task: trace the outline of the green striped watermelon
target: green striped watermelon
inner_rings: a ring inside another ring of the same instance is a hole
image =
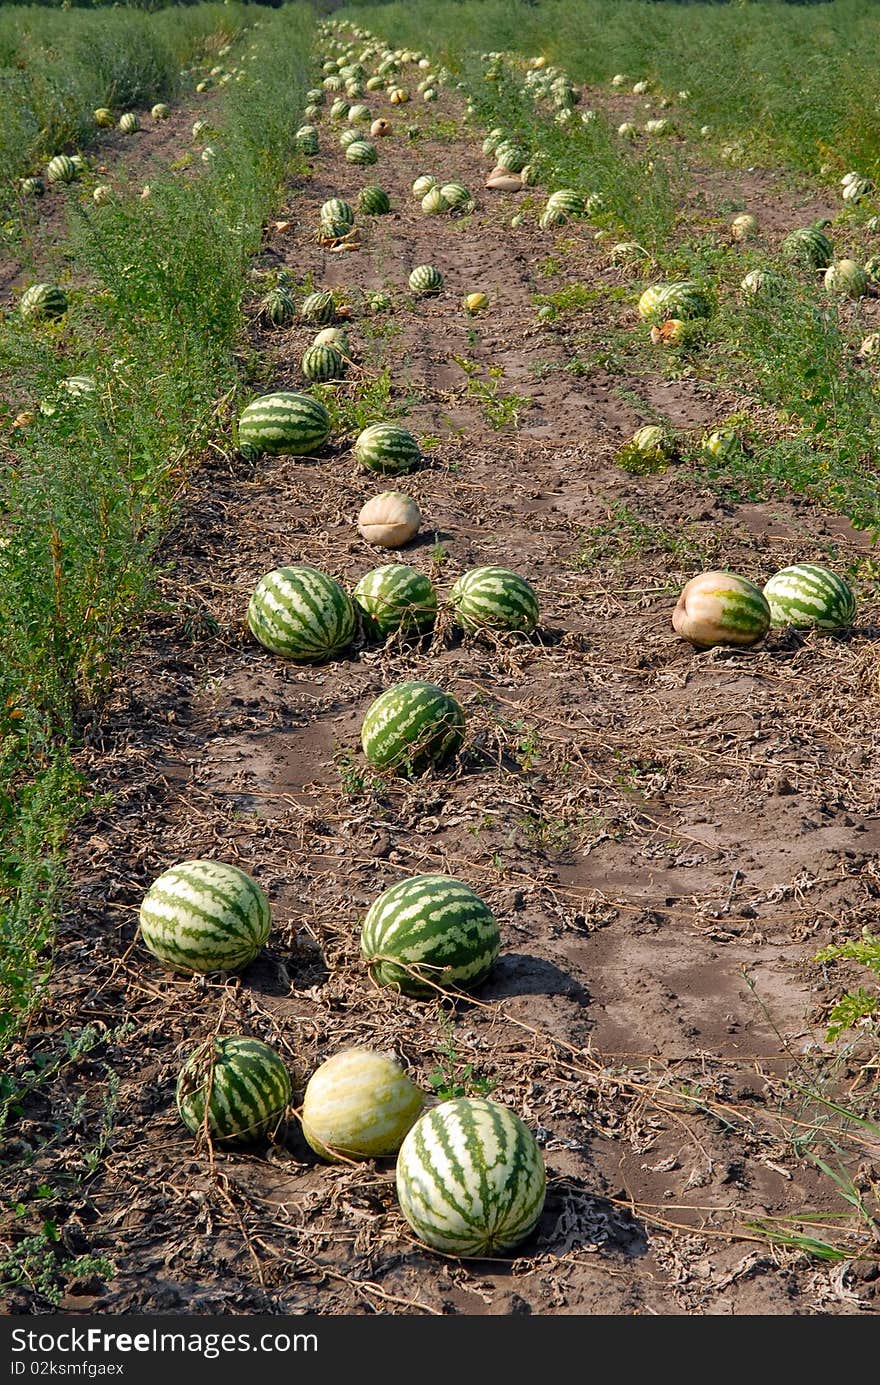
[[[348,114],[350,107],[350,102],[341,96],[331,103],[329,114],[331,119],[335,121],[344,119]]]
[[[420,1113],[424,1104],[424,1094],[391,1055],[365,1048],[352,1048],[335,1054],[320,1065],[309,1079],[303,1097],[301,1116],[304,1137],[317,1155],[331,1162],[381,1157],[396,1154],[404,1137]]]
[[[371,113],[369,107],[365,104],[361,102],[355,102],[349,109],[347,116],[348,121],[352,124],[367,123],[371,120]]]
[[[518,173],[528,162],[528,155],[526,151],[512,142],[503,141],[495,148],[494,157],[496,166],[510,173]]]
[[[676,632],[698,648],[706,648],[721,644],[752,645],[764,637],[770,626],[770,607],[762,591],[748,579],[726,571],[713,570],[699,574],[688,582],[682,590],[672,618],[672,623]]]
[[[809,226],[795,229],[786,236],[781,245],[782,254],[788,259],[814,269],[827,268],[833,261],[833,246],[820,223]]]
[[[326,382],[341,378],[345,371],[345,364],[342,354],[335,345],[327,343],[313,344],[304,351],[301,361],[301,367],[308,380],[315,382]]]
[[[358,140],[348,145],[345,151],[346,162],[360,166],[374,165],[378,159],[377,147],[368,140]]]
[[[43,180],[37,176],[33,176],[22,179],[19,185],[21,193],[28,196],[43,196],[46,190]]]
[[[418,1238],[434,1250],[467,1258],[491,1256],[519,1245],[535,1229],[545,1202],[546,1174],[542,1153],[533,1134],[515,1112],[488,1099],[461,1097],[438,1104],[421,1116],[406,1136],[397,1158],[396,1187],[401,1211]]]
[[[128,134],[136,132],[140,129],[140,123],[139,118],[135,112],[128,111],[122,114],[119,119],[118,126],[121,132]]]
[[[566,214],[559,207],[546,207],[539,217],[539,228],[543,230],[555,229],[567,224],[568,218]]]
[[[371,976],[379,985],[392,987],[404,994],[417,997],[437,996],[438,989],[471,989],[485,979],[501,947],[499,924],[486,904],[467,883],[444,874],[426,874],[408,878],[390,887],[371,905],[362,927],[361,950]]]
[[[259,397],[245,408],[238,423],[238,439],[240,451],[247,456],[256,457],[264,453],[272,455],[313,455],[327,440],[331,427],[329,413],[319,401],[306,394],[290,391],[283,391]]]
[[[555,191],[549,197],[546,204],[547,208],[561,211],[568,217],[576,217],[582,215],[584,210],[584,198],[574,190],[565,188]]]
[[[443,276],[436,267],[429,265],[420,265],[413,269],[409,276],[408,282],[409,290],[415,294],[422,295],[439,292],[443,285]]]
[[[254,637],[270,651],[296,661],[318,663],[340,653],[352,643],[356,632],[356,612],[351,599],[336,580],[321,571],[306,565],[293,565],[275,569],[260,579],[250,599],[247,611],[247,624]]]
[[[367,469],[388,474],[402,474],[410,471],[420,462],[420,453],[417,441],[409,431],[396,424],[388,423],[378,423],[369,426],[360,433],[354,444],[353,451],[356,460]]]
[[[706,292],[691,279],[652,286],[642,294],[637,307],[641,319],[658,323],[671,317],[686,321],[710,316],[712,311],[711,300]]]
[[[391,204],[389,196],[385,190],[377,186],[367,186],[361,190],[358,200],[358,208],[367,215],[383,215],[389,213],[391,209]]]
[[[453,696],[432,683],[420,680],[406,680],[390,686],[371,704],[362,722],[361,741],[367,760],[378,770],[390,769],[402,773],[420,773],[431,764],[440,765],[459,749],[464,739],[466,714]]]
[[[455,583],[450,593],[449,603],[455,614],[456,621],[464,630],[472,632],[483,629],[531,633],[538,621],[538,600],[533,587],[525,578],[501,566],[485,566],[466,571]]]
[[[364,636],[371,640],[383,640],[396,631],[405,634],[422,633],[432,628],[437,614],[437,594],[429,578],[408,565],[391,563],[376,568],[361,578],[354,590],[353,598],[360,612]]]
[[[414,181],[411,189],[413,197],[420,201],[435,187],[439,185],[437,180],[433,175],[427,174],[421,174]]]
[[[265,295],[260,304],[260,315],[265,321],[277,326],[284,325],[292,320],[296,312],[296,306],[294,298],[289,290],[281,286],[276,285]]]
[[[243,1036],[218,1036],[204,1042],[193,1051],[180,1071],[176,1086],[176,1102],[179,1115],[188,1129],[197,1137],[202,1131],[219,1143],[250,1143],[272,1133],[284,1117],[292,1095],[291,1079],[286,1064],[276,1051],[261,1041]]]
[[[473,209],[474,204],[469,190],[462,184],[457,182],[444,183],[440,188],[440,192],[450,208],[463,211]]]
[[[339,137],[339,146],[346,150],[350,144],[362,142],[362,134],[355,130],[348,128],[342,131]]]
[[[813,627],[836,629],[851,625],[856,611],[855,596],[847,582],[824,566],[808,563],[790,565],[776,573],[764,586],[763,593],[769,605],[772,627],[793,626],[800,629]]]
[[[328,290],[321,290],[308,295],[302,302],[300,306],[300,316],[302,320],[320,325],[326,325],[332,322],[335,312],[335,304],[332,292]]]
[[[261,886],[237,867],[223,861],[196,859],[174,865],[161,874],[145,893],[140,909],[140,933],[145,946],[160,962],[174,970],[188,973],[237,972],[249,964],[265,944],[271,926],[270,904]]]
[[[450,205],[439,186],[434,186],[421,200],[421,210],[428,215],[440,215],[450,210]]]
[[[77,166],[69,155],[61,154],[53,157],[49,162],[46,169],[46,180],[51,184],[58,182],[68,183],[74,181],[78,175]]]
[[[326,345],[333,345],[344,359],[350,359],[352,353],[348,334],[345,328],[329,327],[323,329],[315,335],[313,345],[317,346]]]
[[[294,137],[295,143],[300,152],[307,155],[316,155],[319,150],[319,142],[317,129],[311,125],[304,125],[297,130]]]
[[[343,199],[338,197],[326,200],[319,211],[319,219],[323,226],[334,226],[338,224],[346,226],[350,229],[355,223],[355,212],[349,203]]]
[[[19,302],[19,312],[24,319],[37,319],[47,317],[60,317],[68,310],[68,301],[64,291],[56,285],[43,283],[32,285],[26,289]]]

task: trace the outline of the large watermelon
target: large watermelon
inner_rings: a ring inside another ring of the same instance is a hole
[[[26,289],[19,302],[19,312],[24,319],[38,319],[46,317],[60,317],[68,310],[68,301],[64,291],[56,285],[42,283],[32,285]]]
[[[437,610],[437,594],[429,578],[408,565],[392,563],[376,568],[361,578],[354,590],[354,601],[360,612],[364,634],[368,639],[383,640],[393,633],[412,634],[425,632],[433,627]]]
[[[251,632],[260,643],[272,652],[300,662],[320,663],[341,652],[351,644],[356,630],[356,613],[351,599],[334,578],[306,564],[275,569],[260,579],[250,599],[247,612],[247,623]]]
[[[425,295],[439,292],[443,285],[443,276],[436,267],[426,264],[418,266],[411,271],[408,280],[408,285],[412,293],[419,295]]]
[[[639,300],[638,311],[641,318],[650,322],[661,322],[671,317],[685,321],[710,316],[712,311],[711,301],[706,291],[692,280],[683,280],[653,286],[646,290]]]
[[[449,603],[455,614],[456,622],[466,631],[489,630],[532,632],[538,621],[538,600],[533,587],[525,578],[501,566],[485,566],[466,571],[455,583],[450,593]]]
[[[548,197],[546,207],[552,210],[558,210],[562,212],[568,217],[574,217],[582,215],[584,210],[584,198],[574,190],[565,188],[556,191]]]
[[[424,874],[401,881],[386,890],[370,907],[362,927],[361,950],[372,978],[381,986],[389,986],[409,996],[422,997],[436,995],[439,989],[471,989],[485,978],[499,952],[501,941],[497,920],[482,899],[464,882],[444,874]]]
[[[58,182],[70,183],[78,177],[79,170],[77,165],[71,157],[65,154],[60,154],[53,157],[47,164],[46,173],[47,181],[51,184]]]
[[[176,1083],[176,1102],[179,1115],[189,1130],[196,1135],[205,1130],[213,1140],[223,1143],[250,1143],[273,1131],[283,1118],[291,1099],[292,1085],[288,1068],[276,1051],[261,1041],[243,1036],[218,1036],[198,1046],[189,1057],[180,1072]]]
[[[155,880],[143,898],[139,915],[141,936],[147,949],[169,968],[186,973],[237,972],[250,963],[263,946],[269,934],[271,919],[269,902],[261,886],[237,867],[223,861],[194,859],[170,867]]]
[[[264,453],[275,455],[313,455],[327,440],[331,429],[330,415],[322,403],[306,394],[290,391],[280,391],[257,399],[243,410],[238,426],[239,449],[247,456],[256,457]]]
[[[304,1093],[301,1114],[303,1133],[310,1146],[323,1158],[331,1162],[349,1159],[365,1159],[396,1154],[404,1137],[420,1113],[424,1103],[424,1095],[391,1055],[366,1048],[353,1048],[335,1054],[322,1063],[309,1079]]]
[[[532,1132],[512,1110],[487,1099],[462,1097],[441,1103],[421,1116],[405,1138],[397,1159],[396,1186],[401,1211],[418,1238],[433,1249],[462,1257],[490,1256],[516,1247],[534,1230],[545,1204],[546,1174],[542,1153]]]
[[[389,213],[391,209],[391,202],[388,194],[382,187],[371,185],[363,188],[360,192],[358,200],[358,208],[367,215],[383,215]]]
[[[818,269],[826,269],[833,261],[833,245],[825,233],[822,225],[818,223],[807,227],[798,228],[789,233],[782,242],[781,249],[784,256],[790,260],[800,263],[809,268]]]
[[[307,296],[300,305],[300,316],[303,321],[323,325],[331,323],[335,315],[335,305],[332,292],[328,290],[319,290]]]
[[[366,140],[358,140],[349,144],[345,151],[345,157],[347,162],[360,166],[367,166],[377,163],[378,155],[375,145]]]
[[[420,462],[420,451],[417,441],[410,432],[397,424],[387,423],[378,423],[369,426],[360,433],[355,442],[353,452],[356,459],[362,466],[374,471],[391,474],[402,474],[410,471]]]
[[[440,765],[458,750],[463,742],[465,730],[465,713],[456,699],[434,684],[420,680],[407,680],[391,686],[371,704],[362,722],[361,741],[367,760],[378,770],[392,769],[402,773],[419,773],[431,764]]]
[[[348,202],[341,198],[336,197],[325,201],[320,210],[319,217],[322,227],[327,228],[335,227],[340,224],[346,226],[350,229],[354,224],[355,220],[355,211]]]
[[[794,626],[801,629],[815,627],[834,629],[851,625],[856,611],[856,599],[847,582],[825,567],[817,564],[803,563],[789,566],[776,573],[764,586],[763,593],[770,607],[772,627]]]

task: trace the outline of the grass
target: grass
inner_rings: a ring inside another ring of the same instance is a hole
[[[168,176],[154,181],[149,201],[126,195],[100,208],[70,202],[70,238],[58,257],[73,279],[70,311],[59,325],[26,324],[14,313],[0,325],[0,363],[9,402],[0,407],[0,432],[16,441],[4,447],[0,514],[15,542],[0,547],[0,823],[0,919],[3,1040],[8,1040],[35,1004],[50,967],[54,922],[62,902],[64,837],[86,802],[84,788],[70,766],[78,728],[108,688],[155,598],[156,552],[202,448],[225,433],[238,381],[234,352],[241,329],[247,265],[289,167],[298,104],[305,89],[310,12],[292,6],[265,21],[253,48],[262,81],[230,85],[215,102],[217,159],[194,178]],[[36,406],[71,374],[91,374],[98,384],[95,393],[47,417]],[[23,402],[29,404],[30,423],[11,429]]]

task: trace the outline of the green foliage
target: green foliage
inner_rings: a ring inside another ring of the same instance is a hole
[[[859,987],[854,990],[846,992],[833,1007],[829,1015],[826,1037],[829,1042],[836,1040],[844,1031],[851,1029],[863,1020],[872,1020],[880,1014],[880,994],[872,994]],[[827,947],[816,954],[815,961],[824,962],[839,960],[853,960],[869,968],[880,983],[880,937],[870,934],[866,929],[860,938]]]
[[[438,1100],[443,1101],[461,1097],[487,1096],[496,1085],[488,1076],[479,1072],[472,1062],[462,1057],[457,1048],[454,1022],[444,1013],[440,1011],[438,1018],[442,1039],[439,1048],[440,1057],[437,1065],[428,1075],[428,1081]]]

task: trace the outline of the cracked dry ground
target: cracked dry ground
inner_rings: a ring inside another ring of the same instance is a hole
[[[396,483],[358,470],[341,438],[319,458],[243,464],[229,448],[207,456],[167,546],[167,602],[88,735],[80,765],[105,799],[78,830],[72,853],[76,895],[61,941],[44,1030],[90,1021],[114,1029],[109,1045],[75,1067],[58,1099],[87,1106],[71,1146],[44,1155],[58,1166],[96,1133],[108,1064],[121,1080],[110,1136],[86,1196],[63,1210],[82,1245],[113,1256],[114,1280],[77,1286],[62,1307],[105,1312],[584,1314],[847,1314],[877,1307],[872,1266],[844,1273],[746,1231],[758,1219],[839,1212],[830,1185],[788,1139],[805,1114],[786,1079],[847,1081],[823,1046],[823,977],[810,960],[822,944],[856,934],[875,914],[878,840],[874,619],[866,602],[851,638],[773,635],[755,650],[697,653],[673,635],[669,616],[681,584],[701,568],[726,565],[759,581],[794,559],[849,562],[868,542],[842,522],[794,501],[736,506],[720,500],[693,467],[637,478],[614,466],[616,449],[645,418],[631,402],[634,394],[661,406],[676,427],[700,429],[732,407],[758,407],[697,382],[566,372],[571,344],[534,315],[539,267],[554,243],[531,226],[509,230],[515,197],[482,192],[485,166],[474,137],[439,137],[435,116],[419,112],[424,138],[382,141],[377,169],[351,169],[326,126],[311,177],[298,185],[260,260],[347,290],[358,367],[340,391],[353,396],[387,364],[408,427],[428,443],[424,468]],[[549,1173],[548,1199],[535,1237],[503,1261],[454,1262],[416,1245],[395,1205],[392,1161],[337,1168],[316,1162],[293,1119],[280,1143],[254,1153],[199,1154],[174,1112],[174,1082],[183,1053],[213,1030],[249,1032],[276,1044],[303,1081],[325,1056],[352,1044],[395,1048],[423,1086],[442,1062],[452,1023],[455,1053],[539,1134]],[[526,574],[541,595],[542,625],[533,642],[490,645],[441,629],[426,647],[361,648],[323,667],[292,666],[256,647],[242,627],[248,596],[261,574],[285,562],[311,562],[352,585],[366,570],[397,557],[430,574],[443,594],[463,568],[497,562]],[[471,882],[500,918],[503,951],[481,990],[452,1006],[404,999],[372,987],[359,960],[359,925],[370,902],[397,879],[442,870]],[[268,949],[237,979],[204,982],[164,973],[135,938],[138,905],[151,880],[175,860],[214,855],[237,862],[268,889],[275,917]],[[391,682],[414,675],[442,683],[467,709],[469,745],[454,767],[412,782],[370,783],[359,748],[359,722],[372,699]],[[392,194],[394,214],[365,222],[360,253],[330,255],[309,236],[322,200],[376,181]],[[391,485],[410,491],[426,516],[421,538],[396,556],[367,547],[353,523],[364,498]],[[308,328],[263,332],[255,324],[249,345],[254,390],[297,387]],[[424,216],[408,190],[420,171],[458,177],[478,193],[478,211],[459,221]],[[531,397],[514,425],[492,428],[455,355],[504,372],[499,391]],[[564,253],[579,278],[611,276],[588,232],[568,233]],[[444,292],[416,303],[402,291],[410,268],[426,261],[443,270]],[[396,289],[394,313],[377,318],[361,312],[359,289]],[[492,310],[473,320],[459,307],[463,293],[486,290]],[[22,1293],[11,1310],[34,1311]],[[51,1115],[35,1105],[34,1129]]]

